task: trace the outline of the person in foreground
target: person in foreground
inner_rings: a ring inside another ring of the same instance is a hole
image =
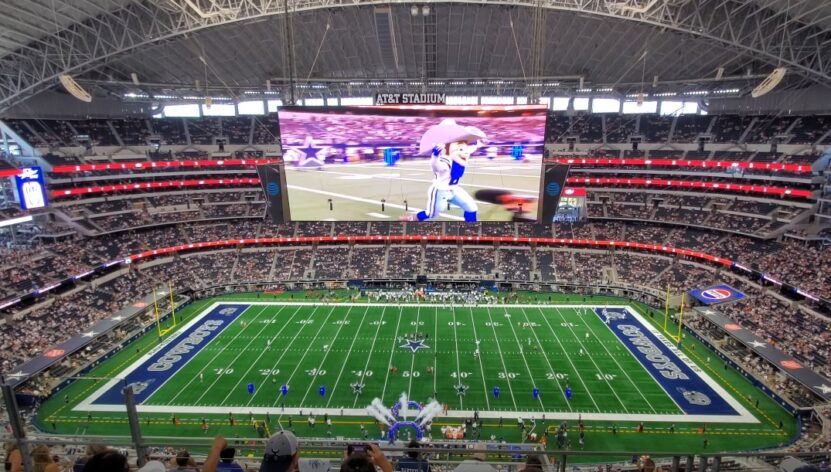
[[[292,432],[284,430],[272,435],[268,441],[265,448],[265,452],[259,472],[297,472],[299,468],[298,440]],[[203,472],[214,472],[205,468]]]
[[[366,445],[366,451],[353,451],[348,453],[344,459],[341,468],[341,472],[376,472],[376,467],[381,469],[382,472],[392,472],[392,465],[381,450],[377,444],[370,443]]]

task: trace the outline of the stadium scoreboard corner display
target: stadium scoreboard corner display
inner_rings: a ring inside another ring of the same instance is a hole
[[[405,105],[409,103],[442,102],[444,94],[411,94],[389,93],[376,95],[376,101],[388,106],[344,107],[281,107],[278,112],[283,152],[285,183],[278,197],[286,201],[284,214],[294,221],[428,221],[538,221],[542,213],[550,223],[565,182],[565,173],[545,182],[547,191],[541,193],[547,110],[543,105],[479,106]],[[551,204],[553,209],[540,212]]]

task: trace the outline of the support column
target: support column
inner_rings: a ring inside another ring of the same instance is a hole
[[[34,469],[31,458],[29,445],[26,439],[26,433],[16,400],[13,388],[9,385],[5,383],[5,379],[2,379],[2,390],[4,402],[8,413],[8,417],[12,431],[13,437],[17,444],[22,460],[25,472],[34,472]]]

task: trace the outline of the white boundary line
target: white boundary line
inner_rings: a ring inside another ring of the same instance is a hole
[[[757,419],[708,375],[698,367],[637,312],[626,305],[605,305],[606,308],[624,308],[671,351],[740,414],[731,416],[719,415],[653,414],[622,414],[548,411],[542,412],[512,411],[487,411],[479,412],[479,417],[492,419],[505,418],[527,418],[529,414],[553,419],[573,420],[628,421],[692,423],[752,424],[760,423]],[[135,362],[75,407],[72,411],[105,412],[123,412],[127,409],[122,405],[93,405],[92,402],[127,375],[143,364],[146,360],[176,339],[188,328],[203,318],[218,305],[333,305],[309,302],[245,302],[229,300],[215,302],[170,337]],[[198,414],[226,414],[230,413],[243,415],[249,412],[259,415],[273,413],[277,410],[284,414],[298,415],[301,410],[309,411],[309,408],[296,408],[229,406],[214,407],[206,406],[174,407],[162,405],[138,405],[137,410],[141,413],[167,413],[176,412]],[[570,308],[597,307],[593,305],[497,304],[495,305],[481,305],[493,308]],[[317,415],[321,414],[359,416],[366,416],[366,410],[362,408],[321,408],[314,410]],[[465,418],[473,416],[474,410],[451,410],[451,417]],[[390,307],[389,303],[342,303],[338,306],[375,306]],[[422,307],[428,306],[441,307],[446,306],[441,304],[417,304]]]

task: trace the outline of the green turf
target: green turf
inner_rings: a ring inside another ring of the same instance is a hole
[[[540,420],[539,412],[546,411],[550,422],[537,428],[550,427],[557,412],[629,413],[631,421],[587,421],[587,450],[700,450],[706,436],[712,450],[754,449],[788,442],[796,425],[784,410],[758,392],[738,373],[717,362],[705,363],[712,354],[690,336],[684,342],[684,351],[761,421],[755,425],[708,424],[706,434],[697,433],[700,425],[679,421],[674,435],[667,432],[667,423],[649,423],[644,433],[634,432],[639,413],[680,413],[677,407],[597,316],[555,305],[541,309],[402,306],[301,306],[281,305],[254,305],[149,398],[146,405],[172,405],[181,424],[174,426],[169,413],[141,414],[145,435],[208,435],[219,432],[229,437],[256,435],[245,415],[238,415],[232,428],[226,414],[188,414],[186,406],[275,407],[268,430],[288,426],[288,416],[280,416],[278,387],[287,382],[291,389],[284,406],[308,408],[362,408],[376,396],[389,406],[405,391],[414,400],[425,401],[435,393],[454,410],[524,411]],[[63,433],[100,434],[126,434],[127,428],[123,413],[94,413],[91,419],[72,408],[102,385],[102,380],[78,380],[45,403],[37,419],[42,428]],[[112,378],[159,342],[157,333],[151,332],[94,369],[88,377]],[[284,300],[303,297],[298,293],[272,296],[235,295],[197,302],[180,312],[180,326],[215,300]],[[377,434],[377,428],[367,416],[337,417],[331,430],[334,436],[358,437],[361,422]],[[482,434],[519,442],[519,432],[508,419],[501,429],[496,420],[487,420]],[[397,339],[416,332],[427,333],[426,348],[413,353]],[[324,436],[325,428],[309,429],[301,417],[292,417],[293,426],[300,435]],[[583,303],[583,297],[553,295],[552,302]],[[575,392],[571,402],[566,402],[561,392],[567,383]],[[456,396],[453,386],[460,382],[468,386],[465,396]],[[364,382],[363,394],[354,395],[350,384]],[[474,359],[475,339],[481,340],[481,359]],[[458,424],[458,419],[439,418],[435,425]],[[586,305],[608,303],[610,299],[588,298]],[[533,295],[524,300],[547,302],[548,295]],[[259,387],[252,397],[244,387],[251,382]],[[538,401],[530,393],[535,385],[543,392]],[[502,389],[498,400],[490,392],[495,385]],[[318,394],[320,384],[328,387],[326,397]],[[204,418],[210,426],[206,434],[200,428]],[[784,430],[777,429],[780,419],[786,424]],[[618,428],[618,434],[611,434],[612,424]]]

